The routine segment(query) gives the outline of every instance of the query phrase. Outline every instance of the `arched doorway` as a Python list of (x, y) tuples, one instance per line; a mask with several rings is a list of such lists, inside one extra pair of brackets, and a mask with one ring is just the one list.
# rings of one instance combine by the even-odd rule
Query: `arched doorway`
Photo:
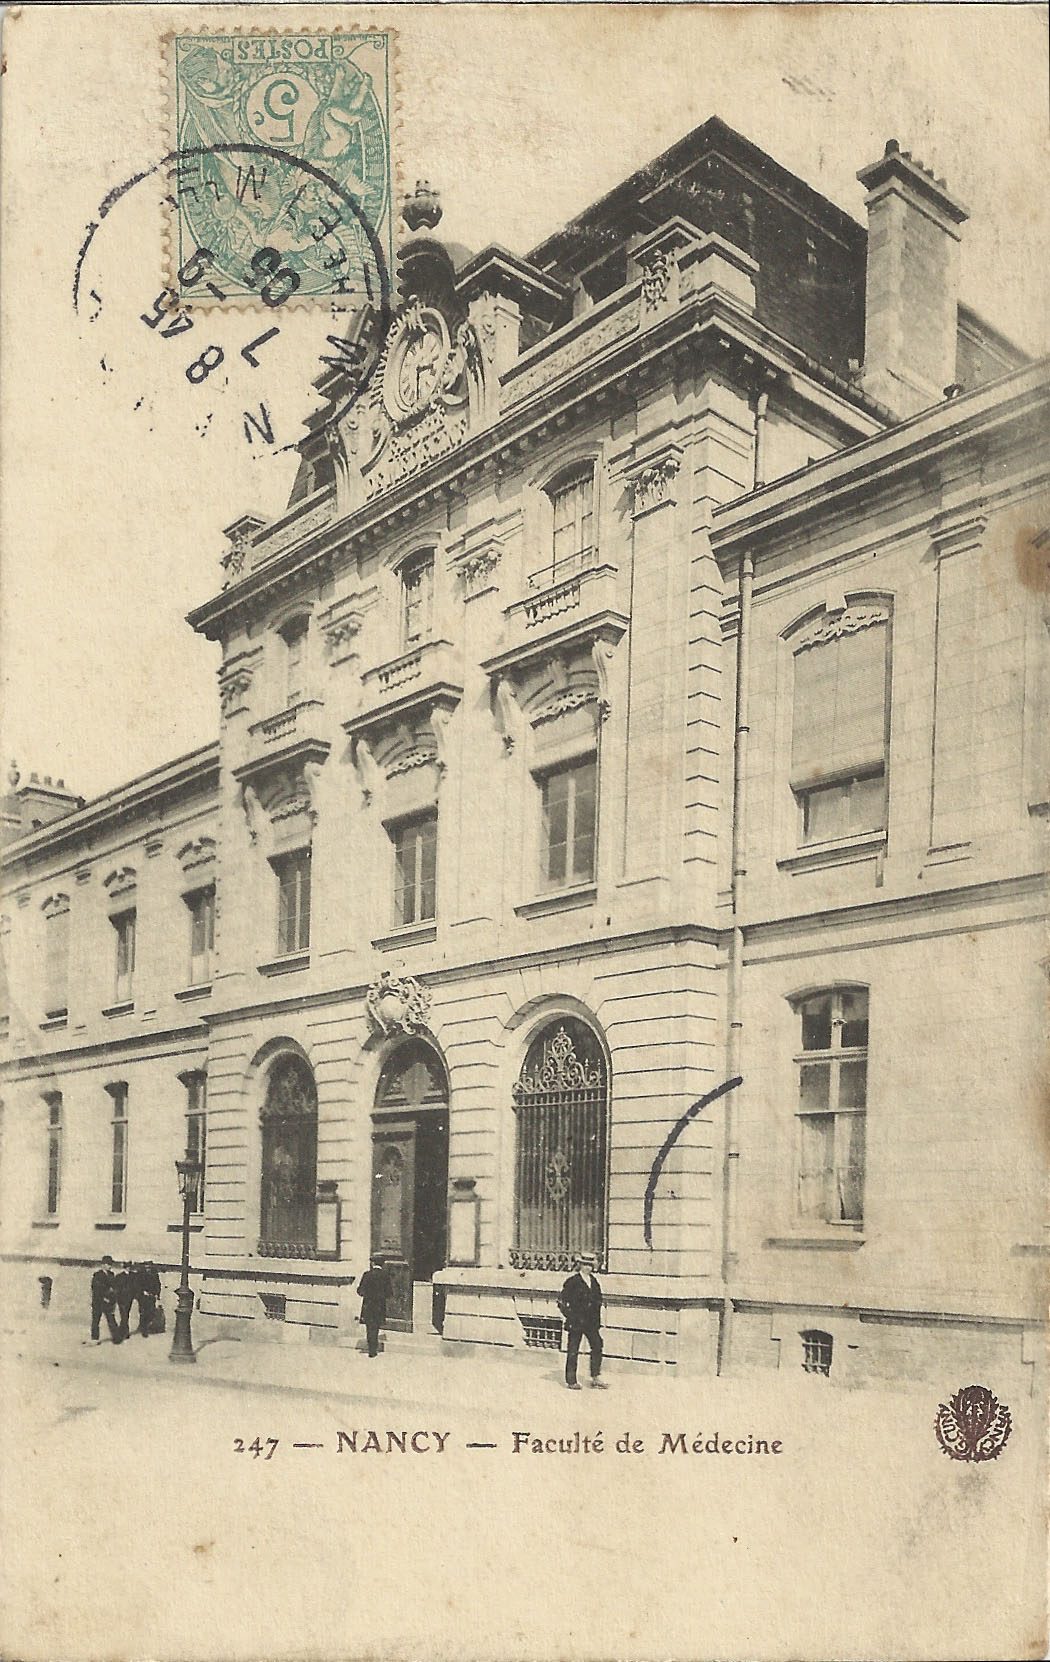
[(373, 1186), (371, 1232), (372, 1252), (381, 1259), (389, 1273), (394, 1294), (388, 1305), (387, 1326), (404, 1331), (431, 1324), (440, 1332), (442, 1309), (432, 1286), (434, 1273), (446, 1264), (449, 1112), (448, 1080), (440, 1057), (425, 1041), (412, 1039), (397, 1047), (385, 1061), (376, 1091), (373, 1121)]
[(272, 1064), (267, 1081), (265, 1098), (261, 1110), (261, 1174), (259, 1254), (280, 1257), (314, 1257), (316, 1240), (317, 1091), (312, 1071), (305, 1058), (292, 1053), (280, 1055)]

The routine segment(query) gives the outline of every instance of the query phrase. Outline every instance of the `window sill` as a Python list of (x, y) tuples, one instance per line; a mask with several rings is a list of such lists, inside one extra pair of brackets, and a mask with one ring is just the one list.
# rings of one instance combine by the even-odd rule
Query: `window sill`
[(308, 968), (310, 961), (309, 950), (300, 952), (285, 954), (274, 959), (257, 965), (258, 973), (267, 976), (273, 976), (296, 972)]
[(795, 1234), (766, 1238), (763, 1242), (763, 1247), (778, 1249), (848, 1251), (858, 1249), (865, 1244), (865, 1235), (851, 1225), (842, 1225), (843, 1233)]
[(175, 992), (174, 996), (177, 1001), (185, 1002), (203, 998), (211, 994), (212, 987), (210, 982), (197, 983)]
[(60, 1227), (60, 1220), (57, 1218), (48, 1218), (31, 1221), (31, 1228), (36, 1229), (56, 1229)]
[(40, 1032), (47, 1032), (65, 1029), (68, 1024), (68, 1016), (65, 1011), (60, 1014), (48, 1015), (39, 1025)]
[(960, 843), (931, 846), (927, 853), (925, 864), (929, 866), (937, 866), (956, 863), (960, 861), (971, 859), (973, 855), (973, 849), (969, 840)]
[(803, 871), (868, 860), (885, 850), (887, 839), (885, 829), (840, 839), (809, 845), (792, 855), (779, 859), (776, 864), (780, 870), (791, 872)]
[(126, 1219), (122, 1218), (114, 1218), (96, 1222), (94, 1226), (95, 1230), (108, 1231), (123, 1231), (126, 1227)]
[(516, 905), (514, 911), (519, 917), (530, 918), (568, 910), (581, 909), (590, 905), (596, 900), (597, 886), (591, 883), (552, 891)]
[[(189, 1230), (190, 1234), (200, 1234), (203, 1230), (203, 1221), (194, 1221), (191, 1219), (189, 1226)], [(177, 1222), (169, 1222), (166, 1228), (168, 1233), (182, 1233), (183, 1225), (181, 1221)]]
[(101, 1014), (107, 1018), (113, 1018), (122, 1016), (133, 1012), (134, 1008), (134, 1002), (132, 1000), (119, 1002), (102, 1009)]
[(416, 924), (402, 926), (386, 934), (373, 938), (371, 945), (377, 950), (388, 950), (403, 946), (427, 944), (436, 940), (437, 932), (436, 920), (429, 920)]

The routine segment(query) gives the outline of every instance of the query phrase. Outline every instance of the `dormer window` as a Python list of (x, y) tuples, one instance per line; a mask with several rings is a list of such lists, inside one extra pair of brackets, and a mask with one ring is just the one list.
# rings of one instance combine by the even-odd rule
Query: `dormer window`
[(291, 708), (306, 696), (306, 664), (308, 629), (308, 621), (304, 616), (290, 621), (281, 631), (285, 652), (284, 676), (285, 680), (285, 708)]
[(594, 469), (589, 463), (585, 468), (564, 475), (548, 489), (552, 512), (552, 580), (557, 581), (593, 564), (595, 555), (594, 490)]
[(409, 558), (400, 568), (401, 594), (401, 632), (403, 649), (408, 651), (431, 638), (432, 626), (434, 562), (432, 553), (428, 552)]

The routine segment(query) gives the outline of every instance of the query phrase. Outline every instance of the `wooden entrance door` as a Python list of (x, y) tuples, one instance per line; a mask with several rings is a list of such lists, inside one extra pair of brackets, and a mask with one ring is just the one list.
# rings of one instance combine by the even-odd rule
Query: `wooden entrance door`
[(412, 1331), (413, 1240), (415, 1216), (415, 1174), (416, 1132), (414, 1120), (392, 1120), (376, 1126), (373, 1133), (372, 1221), (372, 1253), (381, 1260), (390, 1278), (392, 1294), (387, 1306), (386, 1327), (401, 1331)]
[(411, 1331), (414, 1282), (430, 1282), (446, 1262), (449, 1113), (448, 1083), (441, 1060), (427, 1042), (415, 1038), (404, 1041), (387, 1058), (377, 1087), (373, 1125), (372, 1249), (385, 1263), (394, 1288), (388, 1326)]

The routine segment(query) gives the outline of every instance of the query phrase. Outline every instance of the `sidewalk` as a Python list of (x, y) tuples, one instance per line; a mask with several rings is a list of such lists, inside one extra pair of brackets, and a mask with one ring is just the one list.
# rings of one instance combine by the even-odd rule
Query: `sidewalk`
[[(185, 1378), (187, 1383), (357, 1401), (363, 1395), (426, 1407), (438, 1402), (495, 1410), (572, 1404), (580, 1413), (593, 1414), (600, 1404), (626, 1399), (634, 1403), (666, 1404), (696, 1390), (699, 1382), (663, 1365), (644, 1372), (613, 1363), (602, 1370), (607, 1392), (590, 1391), (586, 1350), (579, 1361), (580, 1392), (567, 1392), (564, 1383), (564, 1356), (554, 1352), (502, 1353), (494, 1348), (443, 1348), (436, 1335), (431, 1348), (394, 1334), (376, 1359), (369, 1358), (353, 1340), (335, 1344), (289, 1343), (277, 1339), (239, 1340), (227, 1336), (207, 1337), (207, 1323), (194, 1323), (197, 1362), (193, 1365), (170, 1362), (171, 1332), (144, 1339), (134, 1332), (122, 1345), (90, 1343), (81, 1324), (42, 1315), (39, 1319), (5, 1323), (0, 1333), (4, 1353), (42, 1365), (53, 1364), (128, 1377)], [(725, 1381), (703, 1381), (718, 1388)]]

